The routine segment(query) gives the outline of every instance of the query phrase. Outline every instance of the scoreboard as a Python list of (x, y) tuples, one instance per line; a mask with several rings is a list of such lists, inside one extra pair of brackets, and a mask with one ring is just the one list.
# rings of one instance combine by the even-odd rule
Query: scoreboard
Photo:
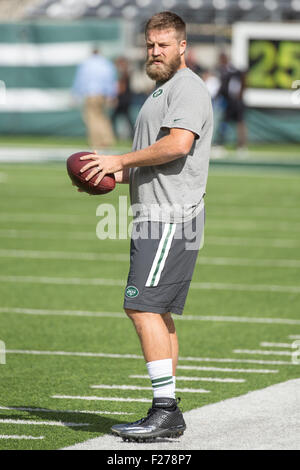
[(245, 103), (250, 106), (281, 108), (300, 108), (300, 25), (276, 23), (237, 23), (233, 26), (232, 37), (232, 61), (237, 68), (247, 71), (246, 80)]

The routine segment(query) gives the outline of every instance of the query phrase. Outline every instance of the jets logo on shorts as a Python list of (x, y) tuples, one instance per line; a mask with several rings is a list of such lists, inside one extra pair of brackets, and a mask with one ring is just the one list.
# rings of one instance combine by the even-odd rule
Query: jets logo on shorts
[(155, 98), (159, 96), (163, 93), (163, 89), (159, 89), (153, 93), (152, 96)]
[(125, 291), (125, 293), (126, 297), (130, 298), (134, 298), (138, 296), (139, 294), (139, 290), (134, 286), (128, 286)]

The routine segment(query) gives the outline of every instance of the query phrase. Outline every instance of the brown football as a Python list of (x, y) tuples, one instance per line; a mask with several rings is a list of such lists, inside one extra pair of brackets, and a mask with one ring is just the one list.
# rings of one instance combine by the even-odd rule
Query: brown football
[(82, 173), (80, 173), (81, 168), (91, 160), (80, 160), (80, 157), (93, 153), (89, 151), (83, 151), (72, 154), (67, 160), (67, 171), (73, 183), (80, 189), (85, 192), (89, 194), (96, 195), (105, 194), (113, 190), (116, 184), (114, 174), (109, 174), (105, 175), (98, 185), (94, 187), (94, 182), (95, 182), (99, 174), (97, 174), (88, 181), (85, 180), (86, 177), (92, 169), (89, 169)]

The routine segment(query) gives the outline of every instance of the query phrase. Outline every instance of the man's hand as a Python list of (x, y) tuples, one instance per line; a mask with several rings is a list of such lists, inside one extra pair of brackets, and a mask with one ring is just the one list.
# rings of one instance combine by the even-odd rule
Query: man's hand
[(122, 163), (122, 159), (120, 155), (98, 155), (95, 150), (94, 154), (90, 154), (80, 157), (80, 160), (92, 160), (82, 167), (81, 171), (79, 172), (83, 173), (89, 169), (93, 168), (86, 177), (85, 180), (88, 181), (94, 176), (98, 173), (99, 174), (97, 178), (94, 183), (96, 187), (106, 174), (116, 173), (123, 169)]

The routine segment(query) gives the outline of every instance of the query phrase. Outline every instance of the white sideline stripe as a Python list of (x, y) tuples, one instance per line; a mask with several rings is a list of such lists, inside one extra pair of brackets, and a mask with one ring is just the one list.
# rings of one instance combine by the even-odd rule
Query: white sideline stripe
[[(0, 250), (0, 257), (24, 258), (37, 259), (61, 259), (89, 261), (97, 261), (101, 260), (106, 261), (112, 261), (110, 260), (129, 262), (129, 255), (125, 254), (103, 253), (85, 253), (83, 252), (49, 251), (23, 250)], [(300, 267), (300, 261), (299, 264)]]
[(261, 342), (260, 345), (262, 347), (271, 347), (288, 348), (292, 348), (292, 344), (290, 343), (283, 343), (265, 342)]
[(275, 267), (296, 268), (300, 267), (300, 260), (277, 259), (260, 259), (238, 258), (215, 258), (201, 257), (197, 260), (197, 264), (212, 265), (237, 266), (246, 266)]
[(90, 357), (98, 357), (111, 358), (138, 359), (142, 359), (143, 356), (128, 354), (121, 355), (121, 354), (96, 353), (84, 352), (76, 352), (54, 351), (44, 351), (28, 350), (24, 350), (6, 349), (5, 353), (16, 354), (20, 354), (39, 355), (62, 356), (67, 356)]
[[(245, 216), (245, 207), (241, 205), (234, 204), (232, 200), (228, 203), (220, 199), (210, 197), (209, 201), (211, 206), (210, 209), (210, 213), (214, 216), (224, 214), (219, 212), (218, 212), (221, 206), (228, 211), (232, 211), (239, 216)], [(270, 217), (278, 219), (279, 211), (278, 207), (265, 205), (261, 205), (260, 207), (256, 207), (253, 205), (251, 205), (246, 208), (247, 215), (258, 217)], [(285, 216), (294, 217), (299, 220), (299, 209), (295, 207), (284, 207), (281, 209), (282, 206), (279, 208), (284, 211)]]
[(274, 318), (244, 317), (222, 316), (199, 316), (185, 315), (182, 317), (178, 318), (178, 320), (193, 320), (212, 321), (227, 322), (250, 323), (274, 324), (283, 324), (300, 325), (300, 320), (290, 319)]
[(251, 238), (227, 237), (209, 236), (209, 234), (206, 238), (206, 244), (213, 245), (217, 245), (226, 246), (230, 245), (237, 246), (258, 246), (284, 248), (290, 248), (299, 247), (300, 245), (299, 240), (283, 239), (261, 238)]
[(259, 373), (263, 374), (276, 373), (278, 372), (278, 370), (258, 369), (241, 369), (210, 367), (198, 366), (194, 366), (178, 365), (176, 369), (187, 370), (211, 371), (226, 372), (247, 373)]
[(132, 452), (148, 449), (156, 454), (160, 451), (169, 454), (173, 451), (186, 450), (189, 454), (191, 450), (245, 450), (252, 449), (259, 450), (272, 449), (276, 450), (280, 449), (285, 450), (290, 449), (299, 450), (299, 408), (299, 395), (300, 379), (295, 379), (267, 387), (261, 390), (249, 391), (243, 395), (203, 406), (205, 404), (194, 404), (194, 409), (183, 414), (188, 428), (180, 440), (158, 440), (153, 443), (124, 443), (121, 438), (117, 438), (108, 434), (99, 438), (89, 439), (82, 443), (66, 447), (62, 450), (103, 450), (112, 449), (116, 452), (121, 449)]
[(122, 318), (126, 318), (125, 314), (120, 312), (98, 312), (74, 310), (60, 310), (38, 309), (14, 308), (10, 308), (0, 307), (0, 313), (10, 313), (32, 315), (56, 315), (61, 316), (59, 315), (74, 316), (80, 316), (99, 317)]
[[(46, 284), (71, 285), (95, 285), (118, 286), (125, 286), (125, 281), (114, 279), (92, 278), (61, 278), (40, 276), (42, 277), (34, 276), (18, 276), (9, 275), (5, 276), (0, 276), (0, 281), (5, 282), (12, 282)], [(294, 293), (300, 293), (300, 286), (284, 286), (280, 285), (244, 284), (216, 283), (208, 283), (192, 282), (190, 288), (194, 289), (215, 290), (251, 291), (260, 292)]]
[[(148, 390), (152, 391), (152, 387), (135, 386), (131, 385), (109, 385), (102, 384), (98, 385), (91, 385), (90, 387), (93, 389), (107, 389), (128, 390), (135, 390), (144, 391)], [(180, 392), (195, 393), (209, 393), (209, 390), (202, 389), (184, 388), (177, 388), (176, 386), (176, 391)]]
[(44, 436), (34, 437), (35, 436), (17, 435), (0, 435), (0, 439), (4, 439), (4, 440), (8, 439), (23, 440), (39, 440), (44, 439)]
[[(68, 356), (91, 357), (113, 358), (122, 359), (143, 359), (143, 355), (123, 354), (97, 353), (81, 352), (50, 351), (24, 350), (6, 349), (6, 353), (15, 354), (43, 355), (58, 356)], [(223, 358), (179, 357), (179, 360), (187, 361), (200, 362), (240, 363), (266, 364), (279, 365), (294, 365), (287, 361), (266, 361), (260, 360)], [(206, 367), (198, 370), (225, 370), (221, 368), (218, 369)], [(279, 372), (276, 370), (267, 372), (274, 373)], [(235, 371), (238, 369), (228, 369), (228, 371)], [(260, 371), (260, 369), (253, 369), (256, 371)], [(249, 369), (245, 369), (245, 371), (249, 371)], [(179, 369), (182, 366), (178, 366)]]
[(125, 286), (125, 282), (121, 280), (106, 279), (98, 278), (65, 278), (47, 277), (43, 276), (39, 277), (31, 276), (0, 276), (0, 281), (5, 282), (35, 283), (40, 284), (47, 284), (70, 285), (92, 285), (121, 286)]
[[(222, 378), (199, 377), (178, 376), (176, 376), (176, 377), (176, 383), (179, 381), (199, 381), (210, 382), (231, 383), (242, 383), (246, 381), (245, 379)], [(145, 379), (149, 380), (149, 376), (145, 375), (129, 375), (129, 378), (132, 378)]]
[(90, 423), (79, 423), (55, 421), (35, 421), (30, 419), (26, 420), (16, 419), (0, 419), (0, 424), (11, 424), (32, 425), (39, 425), (52, 426), (73, 427), (90, 426)]
[(291, 356), (292, 354), (292, 352), (282, 351), (262, 350), (251, 350), (245, 349), (239, 350), (241, 349), (236, 349), (232, 351), (238, 354), (248, 354), (275, 355), (280, 355)]
[(19, 407), (10, 407), (0, 406), (0, 410), (24, 411), (33, 412), (53, 413), (55, 414), (60, 413), (64, 414), (68, 413), (73, 414), (85, 414), (106, 415), (131, 415), (135, 413), (125, 412), (109, 411), (105, 411), (75, 410), (52, 410), (41, 408)]
[(107, 401), (128, 402), (141, 402), (145, 403), (152, 402), (152, 400), (144, 398), (132, 398), (112, 397), (108, 397), (88, 396), (80, 396), (60, 395), (52, 395), (51, 398), (60, 399), (74, 399), (92, 401)]
[(97, 240), (97, 236), (94, 231), (90, 232), (65, 232), (43, 231), (20, 230), (16, 229), (0, 229), (0, 237), (5, 238), (19, 238), (40, 239), (38, 238), (47, 239), (57, 239), (61, 240), (63, 239), (86, 240)]
[(296, 286), (268, 285), (258, 284), (254, 285), (248, 284), (214, 283), (201, 283), (193, 282), (190, 287), (194, 289), (220, 290), (246, 291), (266, 292), (291, 293), (300, 293), (300, 287)]
[(56, 89), (50, 88), (46, 89), (32, 88), (8, 88), (6, 91), (6, 97), (5, 102), (1, 104), (1, 111), (27, 112), (48, 111), (64, 110), (74, 108), (74, 100), (69, 89)]
[[(0, 307), (0, 313), (13, 313), (18, 314), (41, 315), (55, 315), (78, 316), (100, 317), (121, 318), (125, 319), (127, 318), (124, 313), (118, 312), (98, 312), (75, 310), (59, 310), (45, 309), (23, 308)], [(248, 323), (285, 324), (300, 324), (300, 320), (276, 318), (241, 317), (227, 316), (216, 316), (212, 315), (208, 316), (188, 315), (184, 314), (184, 315), (174, 319), (180, 321), (205, 321), (228, 322)]]
[[(300, 243), (298, 240), (286, 239), (260, 238), (253, 238), (223, 237), (207, 235), (206, 238), (206, 245), (217, 245), (226, 246), (230, 245), (239, 246), (261, 246), (283, 248), (290, 248), (299, 247)], [(39, 238), (48, 239), (61, 239), (90, 240), (98, 240), (95, 232), (66, 232), (44, 231), (21, 230), (17, 229), (0, 229), (0, 237), (5, 238), (30, 238), (35, 239)]]
[[(108, 261), (113, 260), (123, 262), (129, 262), (129, 255), (122, 253), (103, 253), (82, 252), (60, 251), (48, 251), (26, 250), (0, 249), (0, 257), (24, 258), (37, 259), (64, 259), (88, 261), (96, 261), (101, 260)], [(295, 268), (300, 267), (300, 260), (278, 259), (260, 259), (238, 258), (229, 258), (201, 257), (197, 260), (197, 264), (204, 265), (244, 266), (276, 267)], [(163, 263), (167, 256), (169, 247), (172, 240), (173, 233), (171, 233), (164, 257), (161, 263), (159, 272), (156, 274), (159, 276), (163, 268)], [(146, 285), (150, 285), (157, 263), (155, 257)], [(158, 255), (160, 255), (160, 251), (158, 251)]]
[[(41, 44), (31, 43), (16, 43), (18, 44), (4, 43), (0, 43), (0, 65), (9, 66), (25, 66), (29, 67), (36, 66), (67, 66), (79, 64), (88, 57), (90, 53), (91, 45), (89, 41), (73, 41), (75, 42), (55, 43), (45, 43)], [(118, 46), (110, 41), (106, 44), (102, 44), (105, 51), (107, 47), (115, 49)]]
[(300, 339), (300, 335), (289, 335), (288, 338), (291, 339)]
[(52, 224), (56, 223), (61, 224), (70, 224), (77, 225), (84, 222), (85, 224), (89, 223), (93, 225), (96, 219), (92, 217), (82, 217), (74, 215), (68, 214), (44, 214), (26, 213), (28, 214), (16, 213), (13, 214), (9, 213), (0, 213), (0, 220), (4, 221), (28, 223), (31, 222), (39, 222)]
[(239, 220), (231, 219), (226, 218), (225, 220), (221, 220), (217, 218), (211, 218), (207, 223), (207, 227), (210, 229), (219, 229), (223, 231), (225, 229), (245, 231), (250, 231), (252, 230), (257, 231), (258, 229), (266, 231), (271, 230), (292, 232), (295, 233), (299, 232), (300, 228), (300, 224), (286, 221), (279, 222), (274, 220), (274, 222), (259, 221), (255, 220), (251, 221), (249, 217), (243, 221)]
[[(276, 220), (268, 223), (264, 221), (253, 221), (246, 220), (241, 222), (233, 219), (221, 221), (219, 218), (210, 218), (208, 227), (214, 229), (221, 229), (223, 234), (225, 229), (245, 231), (259, 230), (267, 231), (271, 230), (282, 231), (297, 233), (300, 231), (300, 223), (288, 222), (279, 222)], [(67, 214), (51, 214), (29, 213), (17, 213), (13, 214), (9, 213), (2, 213), (0, 216), (0, 220), (6, 221), (25, 222), (35, 222), (69, 224), (79, 225), (84, 221), (86, 225), (87, 223), (94, 224), (93, 217)]]

